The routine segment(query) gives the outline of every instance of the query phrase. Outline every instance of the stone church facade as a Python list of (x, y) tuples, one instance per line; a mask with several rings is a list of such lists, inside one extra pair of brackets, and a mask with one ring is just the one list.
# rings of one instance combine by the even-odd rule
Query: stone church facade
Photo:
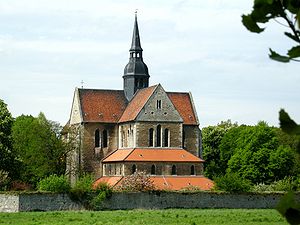
[(149, 175), (158, 189), (170, 189), (177, 190), (192, 185), (206, 190), (212, 188), (213, 182), (203, 176), (203, 161), (201, 157), (201, 132), (199, 128), (199, 122), (193, 101), (191, 93), (187, 92), (166, 92), (161, 84), (149, 86), (149, 74), (147, 66), (143, 60), (143, 50), (141, 46), (137, 19), (135, 15), (134, 27), (129, 61), (124, 70), (123, 81), (123, 90), (112, 90), (76, 88), (74, 94), (70, 117), (68, 124), (67, 139), (74, 138), (75, 142), (73, 150), (69, 152), (67, 160), (67, 173), (72, 181), (81, 173), (92, 173), (98, 178), (97, 182), (106, 182), (113, 186), (119, 185), (124, 177), (139, 171), (142, 171)]

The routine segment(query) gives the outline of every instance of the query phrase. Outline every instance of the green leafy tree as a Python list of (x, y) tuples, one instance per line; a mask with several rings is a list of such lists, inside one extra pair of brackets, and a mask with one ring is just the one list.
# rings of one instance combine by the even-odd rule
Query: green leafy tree
[(15, 122), (12, 129), (13, 147), (18, 159), (21, 164), (20, 171), (21, 180), (29, 183), (35, 185), (39, 180), (52, 174), (63, 174), (65, 170), (65, 157), (64, 159), (65, 152), (64, 145), (60, 138), (59, 134), (58, 123), (49, 122), (41, 112), (38, 117), (28, 116), (23, 115), (16, 118)]
[(6, 105), (3, 100), (0, 99), (0, 169), (9, 173), (8, 176), (13, 177), (17, 176), (17, 172), (15, 164), (14, 157), (12, 151), (12, 146), (11, 131), (13, 123), (13, 119)]
[(279, 141), (277, 129), (279, 128), (269, 127), (264, 121), (255, 126), (241, 126), (238, 128), (230, 130), (224, 137), (220, 146), (221, 152), (232, 152), (231, 156), (228, 160), (228, 172), (237, 172), (243, 177), (250, 180), (253, 183), (270, 183), (275, 180), (282, 179), (286, 176), (291, 175), (297, 175), (297, 168), (295, 151), (290, 147)]
[(203, 158), (206, 160), (205, 165), (205, 175), (210, 178), (212, 178), (216, 176), (218, 176), (225, 173), (227, 166), (227, 161), (222, 160), (221, 158), (219, 146), (225, 133), (230, 129), (237, 126), (237, 124), (232, 124), (230, 120), (226, 120), (228, 121), (223, 121), (216, 126), (209, 126), (202, 129), (202, 140), (203, 154)]
[[(284, 32), (285, 35), (293, 41), (297, 43), (295, 46), (288, 50), (287, 55), (281, 55), (271, 49), (269, 55), (271, 59), (281, 62), (290, 62), (290, 60), (296, 61), (300, 62), (299, 58), (300, 56), (300, 32), (299, 28), (300, 20), (300, 0), (255, 0), (254, 3), (252, 12), (250, 14), (242, 16), (242, 23), (248, 30), (252, 32), (259, 33), (263, 32), (265, 28), (261, 28), (258, 24), (268, 23), (271, 19), (279, 23), (288, 28), (288, 32)], [(282, 22), (278, 21), (282, 20)]]

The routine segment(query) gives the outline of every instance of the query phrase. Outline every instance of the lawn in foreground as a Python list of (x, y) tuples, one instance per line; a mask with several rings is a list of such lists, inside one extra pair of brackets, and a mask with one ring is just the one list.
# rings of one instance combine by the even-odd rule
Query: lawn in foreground
[(32, 212), (10, 213), (0, 213), (0, 224), (10, 224), (33, 225), (40, 224), (47, 225), (49, 224), (66, 225), (70, 224), (75, 225), (79, 224), (98, 225), (106, 224), (107, 225), (144, 225), (169, 225), (173, 224), (188, 225), (214, 225), (225, 224), (232, 225), (239, 224), (246, 225), (263, 224), (267, 225), (278, 224), (288, 224), (276, 210), (268, 209), (170, 209), (166, 210), (129, 210), (107, 211), (80, 211), (46, 212)]

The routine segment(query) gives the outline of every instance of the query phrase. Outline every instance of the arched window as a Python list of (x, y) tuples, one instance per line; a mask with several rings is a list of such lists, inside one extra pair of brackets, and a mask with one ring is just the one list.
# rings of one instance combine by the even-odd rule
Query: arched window
[(109, 175), (111, 175), (112, 171), (112, 167), (113, 166), (109, 165)]
[(154, 132), (153, 128), (150, 128), (149, 131), (149, 147), (153, 147)]
[(151, 175), (155, 175), (156, 174), (156, 170), (155, 165), (152, 165), (151, 168)]
[[(183, 133), (182, 133), (182, 148), (185, 148), (185, 131), (183, 130)], [(184, 129), (184, 128), (183, 128)]]
[(103, 130), (103, 136), (102, 134), (103, 142), (103, 146), (104, 148), (108, 147), (108, 134), (107, 130)]
[(95, 147), (99, 147), (100, 145), (100, 134), (99, 129), (96, 129), (95, 134)]
[(165, 147), (169, 147), (169, 129), (165, 129), (164, 132), (164, 145)]
[(132, 173), (133, 175), (136, 171), (136, 167), (135, 163), (132, 167)]
[(176, 175), (177, 174), (177, 170), (175, 165), (173, 165), (172, 168), (172, 175)]
[(191, 175), (195, 175), (195, 166), (193, 164), (191, 167)]
[(157, 147), (161, 147), (161, 125), (158, 125), (156, 131), (156, 145)]

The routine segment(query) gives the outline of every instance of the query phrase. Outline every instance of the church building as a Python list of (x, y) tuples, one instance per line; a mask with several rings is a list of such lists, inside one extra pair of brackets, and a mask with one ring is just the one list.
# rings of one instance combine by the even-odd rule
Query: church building
[(113, 186), (118, 186), (126, 176), (139, 172), (145, 172), (151, 179), (157, 189), (179, 190), (191, 186), (206, 190), (213, 186), (213, 182), (203, 176), (203, 159), (201, 159), (201, 131), (199, 127), (199, 122), (191, 93), (187, 92), (171, 92), (164, 90), (163, 86), (159, 84), (149, 86), (149, 73), (147, 65), (143, 62), (143, 52), (140, 39), (137, 18), (135, 14), (132, 42), (129, 52), (130, 57), (128, 63), (125, 67), (123, 77), (123, 90), (111, 90), (76, 88), (74, 94), (70, 117), (68, 124), (67, 138), (75, 140), (74, 149), (69, 152), (67, 159), (67, 173), (72, 181), (81, 173), (93, 173), (99, 179), (95, 182), (105, 182)]

